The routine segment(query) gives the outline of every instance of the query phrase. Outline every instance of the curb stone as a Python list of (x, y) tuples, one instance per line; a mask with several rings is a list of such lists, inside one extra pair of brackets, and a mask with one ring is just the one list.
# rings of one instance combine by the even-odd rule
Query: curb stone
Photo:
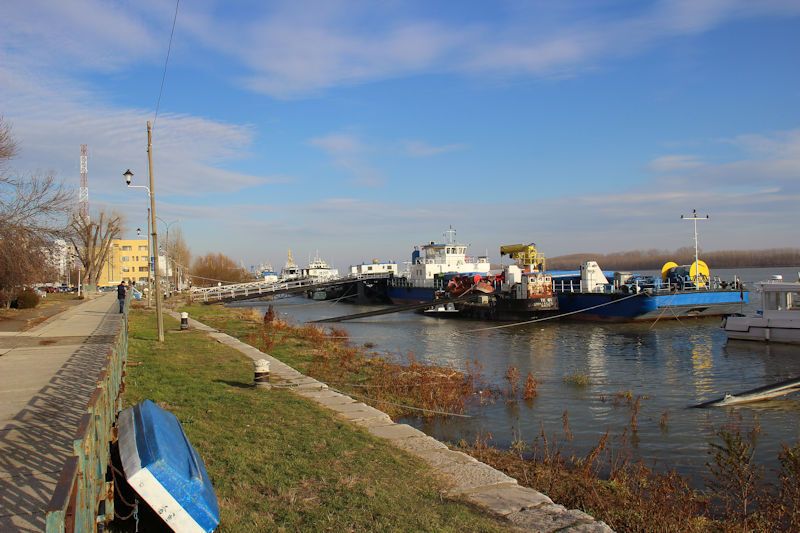
[[(252, 360), (265, 359), (270, 362), (271, 375), (283, 381), (293, 392), (335, 412), (339, 416), (365, 429), (374, 436), (387, 440), (393, 445), (425, 461), (447, 485), (446, 496), (466, 501), (489, 513), (507, 519), (517, 530), (546, 533), (614, 533), (608, 525), (579, 510), (571, 510), (556, 504), (547, 496), (533, 489), (519, 486), (516, 480), (462, 452), (450, 450), (445, 444), (408, 425), (394, 423), (387, 414), (339, 392), (329, 389), (327, 385), (301, 373), (282, 362), (252, 346), (190, 318), (189, 327), (208, 333), (214, 339), (239, 351)], [(181, 319), (178, 312), (166, 311), (172, 318)]]

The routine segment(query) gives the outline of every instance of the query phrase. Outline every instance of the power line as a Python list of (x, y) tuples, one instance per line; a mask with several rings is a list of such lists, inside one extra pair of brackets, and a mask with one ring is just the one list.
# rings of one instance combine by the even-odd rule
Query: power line
[(180, 0), (176, 0), (176, 4), (170, 36), (162, 77), (159, 93), (157, 101), (153, 123), (153, 129), (155, 129), (157, 119), (160, 106), (160, 103), (163, 91), (171, 49), (177, 17)]

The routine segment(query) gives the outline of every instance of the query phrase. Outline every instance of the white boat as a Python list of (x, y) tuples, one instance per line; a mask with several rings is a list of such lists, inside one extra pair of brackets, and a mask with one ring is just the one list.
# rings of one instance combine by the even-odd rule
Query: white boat
[(408, 272), (399, 277), (392, 278), (386, 293), (394, 303), (408, 303), (429, 301), (434, 299), (434, 295), (437, 290), (443, 290), (447, 284), (446, 276), (476, 274), (484, 276), (490, 272), (490, 263), (488, 257), (469, 258), (466, 254), (468, 245), (456, 242), (456, 232), (451, 226), (444, 234), (444, 243), (431, 242), (414, 248)]
[(287, 261), (281, 272), (280, 276), (279, 281), (289, 281), (299, 279), (303, 276), (303, 272), (301, 268), (294, 262), (291, 250), (289, 248), (287, 256)]
[(333, 268), (324, 260), (319, 257), (318, 251), (317, 254), (313, 260), (309, 261), (309, 266), (304, 272), (304, 277), (319, 281), (328, 281), (339, 278), (339, 273), (337, 269)]
[(800, 281), (792, 282), (783, 281), (782, 276), (776, 275), (770, 280), (756, 283), (757, 290), (761, 293), (761, 308), (754, 314), (742, 316), (733, 315), (725, 318), (723, 322), (723, 326), (729, 339), (763, 341), (767, 342), (780, 343), (800, 344)]

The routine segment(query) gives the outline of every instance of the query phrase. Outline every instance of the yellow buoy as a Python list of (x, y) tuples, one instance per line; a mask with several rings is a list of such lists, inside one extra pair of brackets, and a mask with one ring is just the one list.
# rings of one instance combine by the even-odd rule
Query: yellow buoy
[(677, 263), (670, 261), (663, 265), (661, 271), (661, 275), (662, 281), (666, 281), (668, 275), (670, 270), (675, 267), (680, 266)]
[(702, 260), (698, 260), (698, 261), (692, 264), (690, 268), (689, 275), (693, 281), (697, 275), (697, 283), (698, 287), (705, 287), (710, 275), (709, 269), (706, 263)]

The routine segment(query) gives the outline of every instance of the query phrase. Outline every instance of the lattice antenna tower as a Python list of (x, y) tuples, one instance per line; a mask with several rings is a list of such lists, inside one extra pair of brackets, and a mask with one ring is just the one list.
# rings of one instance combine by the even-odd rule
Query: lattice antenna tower
[(81, 218), (88, 219), (89, 190), (88, 187), (88, 148), (86, 144), (80, 144), (80, 174), (81, 178), (79, 194), (79, 211)]

